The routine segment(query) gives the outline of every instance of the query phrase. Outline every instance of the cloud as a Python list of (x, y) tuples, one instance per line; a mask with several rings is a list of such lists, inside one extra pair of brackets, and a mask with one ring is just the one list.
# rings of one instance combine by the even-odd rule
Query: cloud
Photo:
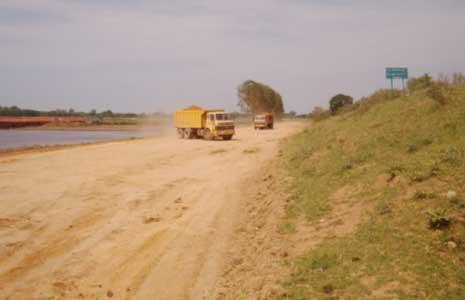
[(398, 11), (408, 9), (416, 11), (426, 9), (448, 9), (452, 8), (457, 9), (465, 9), (465, 3), (460, 0), (442, 0), (441, 2), (433, 0), (397, 0), (383, 1), (361, 0), (287, 0), (289, 2), (301, 5), (313, 6), (325, 6), (330, 7), (341, 6), (339, 7), (348, 6), (356, 8), (369, 8), (376, 7), (380, 9), (394, 9)]
[(68, 21), (66, 17), (46, 8), (33, 7), (21, 6), (7, 5), (3, 4), (4, 5), (0, 5), (0, 26), (5, 25), (16, 26), (31, 25), (35, 26), (40, 25), (54, 25)]

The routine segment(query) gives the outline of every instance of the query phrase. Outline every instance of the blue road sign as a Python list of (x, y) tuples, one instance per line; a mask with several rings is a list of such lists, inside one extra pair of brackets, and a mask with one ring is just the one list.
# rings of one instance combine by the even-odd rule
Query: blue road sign
[(408, 79), (408, 69), (406, 68), (386, 68), (386, 79), (397, 79), (395, 78), (404, 79)]

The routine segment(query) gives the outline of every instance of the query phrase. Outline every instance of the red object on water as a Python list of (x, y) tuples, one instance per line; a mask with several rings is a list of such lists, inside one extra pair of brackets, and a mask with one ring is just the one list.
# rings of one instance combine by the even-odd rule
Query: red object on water
[(49, 123), (77, 123), (84, 122), (84, 118), (80, 116), (69, 116), (65, 117), (0, 117), (0, 127), (4, 128), (8, 128), (28, 126), (40, 126)]

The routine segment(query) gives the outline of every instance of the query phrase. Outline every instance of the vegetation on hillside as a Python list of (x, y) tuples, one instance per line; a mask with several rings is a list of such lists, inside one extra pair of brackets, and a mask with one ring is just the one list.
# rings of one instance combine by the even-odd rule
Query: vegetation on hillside
[(343, 109), (335, 116), (323, 118), (294, 138), (285, 150), (285, 159), (290, 172), (294, 176), (293, 199), (288, 210), (288, 228), (295, 228), (303, 216), (307, 225), (316, 227), (334, 213), (347, 214), (338, 220), (343, 225), (354, 221), (349, 208), (362, 204), (363, 216), (355, 231), (342, 235), (334, 234), (309, 250), (293, 264), (293, 272), (285, 287), (287, 299), (465, 299), (465, 86), (454, 82), (423, 80), (422, 84), (409, 82), (410, 92), (382, 90)]
[(329, 103), (331, 112), (334, 114), (335, 113), (344, 106), (353, 104), (354, 101), (352, 96), (347, 95), (343, 94), (337, 94), (330, 99)]
[(408, 90), (404, 91), (396, 89), (380, 89), (376, 91), (371, 95), (367, 97), (363, 97), (354, 103), (352, 97), (343, 94), (339, 94), (333, 97), (329, 101), (329, 109), (327, 110), (317, 106), (313, 110), (308, 116), (315, 121), (320, 121), (337, 114), (343, 114), (347, 112), (356, 110), (361, 111), (365, 111), (375, 104), (386, 101), (396, 99), (403, 95), (419, 91), (424, 91), (428, 97), (432, 99), (436, 102), (443, 105), (447, 103), (447, 98), (451, 88), (456, 88), (465, 87), (465, 75), (461, 73), (456, 73), (449, 75), (440, 74), (436, 81), (428, 74), (415, 78), (410, 78), (407, 84)]
[(269, 112), (273, 112), (279, 118), (284, 112), (284, 108), (282, 98), (280, 94), (267, 85), (251, 80), (247, 80), (241, 84), (238, 88), (239, 105), (243, 111), (248, 112), (254, 113)]

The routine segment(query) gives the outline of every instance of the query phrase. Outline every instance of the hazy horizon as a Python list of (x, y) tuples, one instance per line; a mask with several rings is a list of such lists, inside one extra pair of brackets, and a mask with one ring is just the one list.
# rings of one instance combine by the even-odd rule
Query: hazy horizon
[(389, 84), (384, 77), (384, 67), (395, 66), (408, 67), (411, 75), (465, 72), (465, 2), (458, 0), (433, 1), (425, 0), (357, 1), (353, 0), (225, 1), (208, 0), (192, 2), (188, 1), (58, 0), (4, 0), (0, 4), (0, 105), (46, 110), (59, 108), (83, 111), (111, 109), (116, 112), (170, 112), (178, 108), (193, 104), (208, 107), (223, 107), (231, 111), (238, 111), (236, 89), (247, 78), (268, 84), (282, 95), (286, 111), (308, 112), (315, 106), (326, 106), (330, 97), (338, 93), (346, 93), (357, 99)]

